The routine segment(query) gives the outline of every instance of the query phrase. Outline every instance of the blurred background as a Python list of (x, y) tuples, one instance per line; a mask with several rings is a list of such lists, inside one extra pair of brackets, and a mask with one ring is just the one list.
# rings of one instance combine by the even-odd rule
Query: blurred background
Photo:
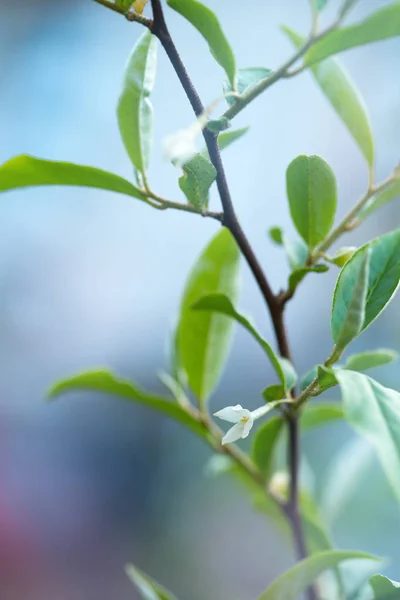
[[(194, 260), (217, 229), (216, 223), (176, 212), (161, 213), (133, 199), (94, 190), (45, 188), (4, 194), (0, 201), (0, 599), (4, 600), (128, 600), (137, 597), (122, 568), (127, 561), (133, 561), (184, 599), (252, 600), (293, 560), (291, 546), (265, 517), (251, 508), (240, 488), (226, 478), (207, 478), (204, 470), (211, 453), (187, 432), (145, 410), (110, 398), (86, 394), (71, 395), (49, 405), (45, 393), (53, 381), (87, 368), (106, 366), (152, 390), (161, 391), (155, 373), (166, 366), (166, 346), (176, 315), (184, 282)], [(21, 153), (97, 166), (131, 178), (131, 167), (119, 137), (115, 111), (125, 59), (142, 29), (88, 0), (62, 1), (34, 0), (24, 3), (0, 0), (0, 163)], [(319, 154), (331, 164), (338, 178), (340, 218), (367, 188), (367, 169), (359, 150), (308, 73), (275, 86), (239, 116), (234, 126), (252, 126), (247, 136), (226, 151), (224, 158), (237, 212), (276, 290), (285, 284), (288, 269), (283, 254), (267, 240), (267, 228), (279, 224), (292, 234), (285, 195), (285, 169), (296, 154)], [(335, 506), (334, 538), (339, 547), (363, 549), (393, 559), (386, 572), (399, 580), (399, 511), (373, 454), (359, 446), (346, 426), (335, 424), (306, 437), (307, 476), (317, 495)], [(213, 3), (241, 66), (277, 67), (293, 50), (278, 27), (285, 23), (306, 34), (310, 20), (308, 0), (262, 1), (221, 0)], [(398, 65), (400, 39), (352, 50), (342, 56), (369, 107), (377, 148), (377, 179), (384, 179), (398, 162), (400, 137)], [(328, 322), (336, 270), (324, 275), (310, 275), (289, 307), (287, 318), (297, 369), (302, 373), (327, 356), (332, 348)], [(183, 200), (177, 184), (178, 171), (162, 160), (162, 137), (192, 123), (193, 116), (171, 68), (161, 50), (155, 94), (156, 138), (150, 175), (153, 188), (172, 199)], [(250, 408), (260, 404), (260, 390), (274, 380), (263, 355), (244, 332), (237, 331), (228, 367), (212, 402), (212, 409), (239, 402)], [(179, 49), (206, 105), (220, 94), (223, 73), (211, 57), (202, 38), (174, 12), (166, 12)], [(352, 351), (384, 346), (400, 350), (399, 298), (352, 347)], [(250, 273), (244, 264), (241, 307), (252, 315), (269, 340), (274, 340), (269, 319)], [(393, 202), (345, 240), (345, 244), (359, 244), (398, 225), (399, 206)], [(347, 498), (326, 483), (338, 452), (347, 453), (359, 491)], [(373, 373), (383, 384), (400, 386), (398, 365)], [(355, 20), (389, 2), (364, 0), (350, 16)], [(340, 2), (332, 0), (322, 20), (329, 23)], [(213, 189), (213, 207), (219, 206)]]

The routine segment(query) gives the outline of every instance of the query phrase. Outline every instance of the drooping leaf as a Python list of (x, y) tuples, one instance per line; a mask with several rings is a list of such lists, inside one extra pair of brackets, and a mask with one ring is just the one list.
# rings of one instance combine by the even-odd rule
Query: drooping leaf
[(383, 468), (397, 498), (400, 500), (400, 392), (384, 387), (364, 374), (346, 370), (337, 370), (336, 374), (342, 393), (345, 417), (357, 432), (365, 437), (376, 449)]
[(304, 591), (326, 570), (334, 568), (342, 562), (353, 559), (357, 559), (361, 558), (373, 560), (380, 560), (375, 557), (361, 552), (353, 551), (330, 550), (317, 553), (303, 560), (277, 578), (271, 585), (259, 598), (259, 600), (283, 600), (281, 599), (293, 600)]
[(125, 569), (128, 576), (139, 592), (143, 600), (177, 600), (175, 596), (170, 592), (132, 564), (128, 564)]
[(400, 2), (396, 2), (374, 13), (359, 23), (332, 32), (312, 46), (305, 56), (305, 63), (309, 65), (313, 64), (331, 55), (341, 52), (350, 48), (382, 40), (400, 35)]
[(57, 383), (49, 391), (49, 398), (53, 399), (70, 392), (98, 392), (117, 396), (126, 400), (136, 402), (161, 413), (170, 418), (183, 424), (202, 437), (206, 435), (205, 428), (189, 414), (178, 405), (163, 397), (148, 393), (143, 390), (134, 383), (127, 380), (118, 378), (108, 371), (92, 371), (79, 374), (75, 376)]
[(260, 427), (253, 439), (253, 459), (263, 476), (268, 479), (270, 472), (273, 456), (274, 448), (282, 429), (284, 423), (282, 417), (273, 417)]
[(287, 192), (291, 215), (296, 228), (301, 236), (311, 249), (313, 248), (325, 238), (331, 229), (335, 216), (337, 201), (336, 177), (329, 165), (321, 158), (317, 156), (306, 156), (302, 155), (293, 160), (287, 170), (286, 178), (287, 182)]
[(227, 75), (232, 87), (235, 87), (236, 64), (234, 54), (217, 18), (213, 11), (201, 3), (196, 0), (168, 0), (168, 5), (180, 14), (186, 19), (198, 30), (208, 43), (211, 52), (215, 59), (222, 67), (225, 71)]
[(380, 208), (391, 201), (400, 197), (400, 173), (399, 176), (395, 177), (391, 183), (381, 191), (374, 194), (370, 199), (366, 205), (357, 216), (357, 219), (364, 220)]
[(230, 299), (220, 293), (215, 293), (200, 297), (196, 303), (192, 307), (194, 311), (204, 311), (214, 313), (219, 313), (227, 316), (239, 322), (255, 339), (266, 353), (281, 382), (285, 386), (292, 384), (293, 377), (289, 370), (287, 362), (277, 356), (270, 345), (266, 341), (258, 332), (246, 317), (236, 311)]
[(157, 38), (151, 34), (147, 29), (139, 39), (132, 51), (126, 66), (122, 92), (118, 101), (117, 113), (120, 132), (126, 151), (134, 166), (140, 173), (145, 173), (148, 167), (153, 138), (154, 121), (153, 116), (153, 108), (149, 98), (154, 86), (157, 61)]
[[(252, 67), (250, 68), (242, 68), (237, 71), (237, 80), (236, 89), (239, 94), (243, 94), (248, 91), (262, 80), (270, 76), (272, 72), (270, 69), (259, 67)], [(228, 94), (233, 91), (232, 82), (226, 79), (223, 84), (223, 90), (226, 95), (226, 100), (229, 105), (232, 105), (237, 101), (233, 96)]]
[(381, 575), (374, 575), (368, 580), (373, 590), (374, 594), (374, 600), (400, 600), (400, 583), (393, 581), (386, 577)]
[(229, 230), (223, 227), (206, 248), (196, 263), (190, 275), (184, 292), (178, 329), (178, 347), (182, 365), (187, 374), (189, 385), (200, 400), (205, 402), (217, 383), (224, 367), (231, 341), (233, 323), (227, 316), (208, 312), (200, 312), (192, 310), (193, 305), (199, 298), (208, 293), (220, 293), (225, 295), (232, 301), (237, 300), (239, 285), (238, 279), (240, 255), (238, 247)]
[(344, 319), (352, 297), (357, 275), (368, 248), (371, 248), (370, 267), (365, 318), (362, 330), (366, 329), (379, 315), (393, 297), (398, 287), (400, 279), (400, 228), (380, 237), (360, 248), (345, 265), (339, 275), (335, 290), (332, 309), (331, 324), (333, 339), (336, 341), (343, 326)]
[[(374, 161), (374, 142), (367, 109), (361, 95), (343, 65), (337, 59), (331, 58), (312, 66), (311, 71), (322, 91), (325, 95), (338, 115), (349, 130), (367, 161), (371, 167)], [(282, 28), (298, 49), (305, 43), (306, 39), (287, 27)]]
[(389, 349), (379, 349), (371, 351), (367, 351), (352, 355), (348, 358), (344, 366), (347, 369), (357, 371), (363, 371), (380, 366), (391, 363), (397, 360), (399, 356), (397, 352)]
[(193, 205), (195, 208), (202, 209), (206, 208), (208, 205), (209, 190), (216, 178), (217, 174), (216, 170), (210, 161), (199, 153), (183, 166), (184, 175), (179, 180), (179, 186), (186, 196), (189, 203)]
[(23, 155), (14, 158), (0, 166), (0, 192), (19, 188), (41, 186), (72, 186), (96, 188), (111, 191), (144, 200), (142, 193), (128, 181), (117, 175), (93, 167), (64, 162), (50, 161)]
[(305, 267), (299, 268), (295, 270), (290, 274), (288, 282), (289, 286), (289, 291), (294, 290), (306, 276), (310, 273), (325, 273), (330, 268), (326, 265), (319, 264), (321, 265), (316, 265), (312, 267)]
[(309, 402), (302, 411), (301, 414), (300, 424), (303, 430), (307, 431), (308, 430), (313, 429), (325, 424), (335, 422), (343, 419), (343, 410), (340, 404), (336, 402)]

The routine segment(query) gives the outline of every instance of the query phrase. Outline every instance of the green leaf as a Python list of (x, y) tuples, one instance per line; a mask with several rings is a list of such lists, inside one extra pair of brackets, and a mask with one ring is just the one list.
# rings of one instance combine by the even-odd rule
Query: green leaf
[(311, 249), (324, 240), (331, 228), (334, 220), (337, 202), (337, 192), (335, 175), (329, 165), (321, 158), (317, 156), (307, 156), (301, 155), (292, 161), (287, 170), (287, 192), (291, 215), (296, 228), (301, 236)]
[(374, 600), (400, 600), (400, 583), (391, 580), (381, 575), (374, 575), (368, 580), (373, 590), (374, 594)]
[(127, 195), (143, 200), (144, 196), (137, 188), (128, 181), (117, 175), (92, 167), (63, 162), (50, 161), (35, 158), (30, 156), (23, 155), (14, 158), (0, 166), (0, 192), (19, 188), (49, 185), (87, 187), (107, 190)]
[(283, 245), (285, 250), (290, 268), (294, 271), (303, 268), (309, 256), (309, 249), (302, 239), (289, 239), (280, 227), (272, 227), (269, 231), (269, 235), (274, 242), (279, 245)]
[[(236, 91), (241, 95), (247, 92), (262, 80), (265, 79), (271, 75), (272, 71), (269, 69), (261, 67), (252, 67), (250, 68), (242, 68), (237, 71), (237, 78)], [(228, 94), (233, 91), (232, 82), (225, 80), (223, 83), (223, 91), (227, 96), (226, 100), (229, 105), (233, 105), (237, 101), (235, 97), (227, 95)]]
[(303, 430), (308, 430), (313, 429), (325, 424), (335, 422), (343, 419), (343, 410), (339, 403), (333, 402), (322, 402), (314, 403), (313, 402), (307, 404), (301, 413), (300, 423)]
[(336, 54), (350, 48), (382, 40), (400, 35), (400, 1), (385, 7), (368, 17), (363, 21), (354, 25), (336, 30), (329, 34), (314, 45), (310, 49), (305, 56), (305, 63), (309, 65), (319, 61), (333, 54)]
[(348, 422), (376, 448), (379, 457), (383, 468), (396, 496), (400, 501), (400, 393), (391, 389), (386, 388), (364, 374), (345, 370), (338, 370), (336, 374), (342, 393), (345, 417)]
[(211, 52), (216, 61), (220, 64), (225, 71), (227, 75), (232, 87), (235, 87), (236, 64), (234, 54), (217, 18), (213, 11), (201, 3), (196, 0), (168, 0), (168, 5), (180, 14), (194, 26), (206, 40), (209, 46)]
[(139, 592), (143, 600), (177, 600), (175, 596), (157, 583), (157, 582), (141, 571), (136, 567), (130, 564), (127, 564), (125, 569), (128, 576)]
[(380, 560), (375, 557), (361, 552), (353, 551), (330, 550), (317, 553), (303, 560), (277, 578), (272, 584), (259, 598), (259, 600), (293, 600), (310, 586), (322, 573), (328, 569), (332, 569), (342, 562), (353, 559), (363, 558), (373, 560)]
[(399, 356), (397, 352), (389, 349), (379, 349), (371, 351), (367, 351), (352, 355), (348, 358), (344, 366), (344, 368), (355, 371), (363, 371), (380, 366), (391, 363), (397, 360)]
[(342, 350), (358, 336), (362, 330), (366, 315), (366, 307), (369, 277), (370, 253), (370, 247), (364, 252), (360, 263), (353, 271), (352, 292), (346, 305), (346, 311), (342, 312), (338, 315), (332, 311), (332, 323), (335, 322), (335, 329), (337, 326), (337, 321), (341, 321), (341, 325), (337, 335), (334, 339), (338, 351)]
[(271, 346), (264, 339), (246, 317), (236, 311), (230, 299), (224, 295), (219, 293), (201, 296), (196, 303), (191, 307), (195, 311), (203, 311), (223, 314), (235, 320), (243, 326), (255, 339), (266, 353), (280, 380), (287, 390), (287, 384), (292, 384), (293, 376), (290, 372), (290, 368), (285, 360), (277, 357)]
[(199, 153), (183, 166), (184, 175), (179, 180), (179, 186), (186, 196), (189, 203), (198, 209), (205, 209), (208, 205), (209, 190), (216, 178), (217, 174), (216, 170), (210, 161)]
[(253, 459), (262, 474), (266, 480), (269, 478), (275, 445), (280, 435), (284, 423), (282, 417), (273, 417), (260, 427), (253, 439)]
[(57, 383), (49, 391), (50, 400), (56, 398), (66, 393), (87, 391), (104, 393), (117, 396), (126, 400), (136, 402), (159, 412), (170, 418), (182, 423), (203, 438), (206, 434), (204, 427), (178, 405), (165, 398), (145, 392), (134, 383), (127, 380), (118, 378), (108, 371), (92, 371), (79, 374), (75, 376)]
[(371, 251), (368, 288), (365, 319), (362, 330), (366, 329), (379, 315), (391, 300), (397, 290), (400, 279), (400, 229), (399, 229), (380, 237), (360, 248), (345, 265), (339, 275), (334, 294), (331, 322), (331, 327), (334, 341), (337, 340), (342, 329), (345, 316), (352, 297), (357, 275), (369, 247)]
[(391, 183), (386, 187), (382, 190), (374, 194), (370, 199), (366, 205), (357, 216), (357, 219), (364, 220), (377, 210), (383, 206), (391, 201), (400, 197), (400, 175), (395, 177)]
[(224, 315), (197, 312), (192, 309), (193, 304), (202, 296), (208, 293), (224, 293), (232, 302), (237, 299), (239, 287), (239, 269), (240, 253), (235, 241), (227, 228), (222, 228), (206, 248), (195, 265), (189, 277), (184, 293), (181, 309), (180, 321), (178, 327), (178, 347), (182, 365), (187, 374), (189, 385), (200, 400), (204, 402), (212, 392), (220, 377), (229, 351), (232, 334), (232, 321)]
[(320, 264), (322, 265), (316, 265), (312, 267), (305, 267), (299, 268), (295, 270), (290, 274), (288, 283), (289, 285), (289, 291), (293, 291), (299, 284), (304, 278), (307, 274), (312, 273), (324, 273), (329, 270), (329, 266)]
[[(246, 134), (250, 127), (245, 127), (240, 129), (234, 130), (225, 131), (219, 134), (218, 139), (218, 144), (221, 151), (229, 147), (233, 143), (241, 138), (245, 134)], [(202, 149), (201, 153), (205, 158), (209, 159), (209, 154), (206, 146)]]
[[(358, 89), (357, 89), (346, 70), (337, 59), (330, 58), (312, 67), (311, 70), (318, 84), (336, 112), (348, 129), (355, 140), (370, 166), (372, 166), (374, 161), (374, 142), (367, 109)], [(283, 29), (291, 39), (294, 45), (298, 48), (305, 44), (306, 39), (285, 26)]]
[(284, 386), (280, 384), (274, 384), (269, 386), (263, 390), (262, 395), (266, 402), (270, 402), (280, 400), (285, 398), (286, 394)]
[(122, 92), (118, 103), (117, 112), (120, 131), (125, 148), (135, 168), (141, 173), (145, 173), (148, 167), (153, 138), (154, 121), (153, 116), (153, 109), (149, 98), (154, 86), (157, 61), (157, 39), (147, 29), (139, 39), (132, 51), (126, 66)]

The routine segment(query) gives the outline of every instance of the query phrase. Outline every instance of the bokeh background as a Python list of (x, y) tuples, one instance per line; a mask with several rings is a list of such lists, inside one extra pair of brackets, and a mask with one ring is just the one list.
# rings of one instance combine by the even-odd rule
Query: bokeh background
[[(122, 567), (131, 560), (169, 587), (182, 599), (252, 600), (294, 559), (289, 544), (265, 517), (251, 508), (241, 490), (226, 478), (208, 478), (204, 472), (211, 453), (182, 429), (139, 407), (88, 394), (71, 395), (49, 405), (45, 392), (55, 380), (87, 368), (106, 366), (152, 390), (161, 390), (155, 373), (166, 366), (166, 345), (175, 319), (185, 279), (193, 261), (216, 230), (217, 224), (176, 212), (160, 213), (135, 200), (99, 191), (51, 188), (3, 194), (0, 205), (0, 593), (1, 600), (130, 600), (136, 597)], [(0, 1), (0, 163), (21, 153), (94, 165), (131, 178), (131, 168), (119, 137), (115, 109), (125, 60), (141, 29), (88, 0), (57, 2), (53, 0)], [(225, 152), (225, 162), (238, 214), (276, 290), (285, 283), (288, 268), (280, 250), (269, 242), (265, 231), (277, 223), (294, 235), (288, 214), (284, 180), (286, 166), (298, 153), (319, 154), (329, 161), (337, 176), (340, 196), (338, 214), (339, 218), (366, 189), (367, 168), (354, 142), (308, 74), (276, 85), (238, 117), (236, 125), (252, 125), (248, 135)], [(385, 572), (399, 579), (399, 512), (373, 454), (358, 444), (346, 426), (333, 425), (306, 437), (305, 448), (308, 462), (307, 477), (319, 497), (335, 509), (334, 537), (339, 547), (362, 549), (393, 558)], [(278, 27), (285, 23), (306, 34), (310, 20), (308, 1), (217, 0), (214, 5), (241, 66), (277, 66), (293, 51)], [(400, 89), (397, 75), (400, 40), (393, 40), (354, 50), (342, 56), (369, 107), (377, 147), (376, 178), (385, 178), (399, 159), (400, 119)], [(329, 312), (336, 271), (309, 277), (289, 307), (287, 319), (297, 368), (303, 373), (330, 353)], [(162, 160), (162, 137), (192, 122), (191, 110), (162, 51), (153, 99), (156, 116), (156, 139), (150, 176), (153, 187), (168, 197), (182, 200), (177, 184), (178, 171)], [(237, 331), (229, 363), (213, 402), (213, 408), (239, 402), (252, 408), (260, 403), (260, 391), (273, 377), (261, 352), (242, 331)], [(206, 104), (220, 94), (222, 71), (213, 61), (202, 38), (170, 10), (167, 15), (178, 46)], [(399, 299), (353, 346), (353, 351), (385, 345), (400, 350)], [(273, 339), (270, 323), (252, 277), (244, 264), (241, 307), (252, 315), (269, 340)], [(393, 202), (345, 241), (357, 245), (398, 225), (399, 206)], [(333, 490), (326, 481), (340, 451), (355, 465), (348, 479), (355, 484), (354, 494), (343, 495), (344, 474)], [(398, 365), (375, 374), (383, 384), (400, 386)], [(356, 19), (388, 2), (363, 0), (350, 17)], [(328, 22), (340, 2), (332, 0), (323, 20)], [(213, 206), (219, 205), (214, 189)]]

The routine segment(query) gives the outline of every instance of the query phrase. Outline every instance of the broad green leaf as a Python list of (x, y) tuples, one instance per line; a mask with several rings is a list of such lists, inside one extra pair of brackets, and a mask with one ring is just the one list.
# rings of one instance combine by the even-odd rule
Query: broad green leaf
[(144, 196), (137, 188), (128, 181), (117, 175), (92, 167), (63, 162), (50, 161), (35, 158), (30, 156), (23, 155), (14, 158), (0, 166), (0, 192), (19, 188), (41, 186), (72, 186), (102, 189), (134, 197), (143, 200)]
[[(312, 66), (311, 70), (318, 84), (325, 95), (354, 138), (370, 166), (372, 166), (374, 161), (374, 142), (368, 115), (367, 109), (360, 93), (352, 81), (344, 66), (337, 59), (331, 58)], [(285, 26), (283, 29), (290, 38), (295, 46), (299, 49), (307, 40)]]
[(287, 182), (287, 192), (291, 215), (296, 228), (301, 236), (311, 249), (324, 240), (331, 228), (334, 220), (337, 202), (337, 192), (335, 175), (329, 165), (321, 158), (317, 156), (307, 156), (301, 155), (292, 161), (287, 170), (286, 178)]
[(371, 351), (367, 351), (352, 355), (348, 358), (344, 366), (347, 369), (357, 371), (363, 371), (380, 366), (391, 363), (397, 360), (399, 356), (397, 352), (389, 349), (379, 349)]
[[(341, 313), (340, 318), (342, 319), (341, 326), (334, 340), (339, 351), (344, 349), (350, 343), (361, 333), (365, 321), (366, 313), (366, 306), (368, 290), (370, 257), (371, 251), (368, 247), (363, 255), (358, 268), (353, 269), (353, 278), (352, 292), (347, 305), (345, 313)], [(337, 316), (332, 313), (332, 322), (337, 320)]]
[(210, 161), (199, 153), (183, 166), (184, 175), (179, 180), (179, 186), (186, 196), (189, 203), (198, 209), (205, 209), (208, 205), (209, 190), (216, 178), (217, 174), (216, 170)]
[(191, 308), (195, 311), (202, 311), (214, 313), (219, 313), (235, 320), (243, 326), (255, 339), (266, 353), (280, 380), (287, 390), (285, 370), (286, 369), (290, 384), (292, 381), (292, 377), (288, 370), (288, 366), (286, 362), (282, 364), (283, 359), (279, 358), (275, 353), (270, 345), (264, 339), (246, 317), (236, 311), (230, 299), (221, 293), (215, 293), (202, 296), (198, 300)]
[(400, 600), (400, 583), (391, 580), (384, 576), (380, 575), (374, 575), (368, 580), (373, 590), (374, 594), (374, 600)]
[(309, 65), (317, 62), (333, 54), (336, 54), (350, 48), (382, 40), (400, 35), (400, 2), (395, 2), (371, 15), (361, 22), (332, 32), (312, 46), (305, 56), (305, 63)]
[(232, 87), (235, 87), (236, 65), (234, 54), (217, 18), (213, 11), (201, 3), (196, 0), (167, 0), (168, 5), (180, 14), (194, 26), (198, 30), (208, 43), (211, 52), (215, 59), (222, 67), (225, 71)]
[(364, 374), (345, 370), (338, 370), (336, 374), (342, 393), (345, 417), (355, 430), (366, 438), (376, 449), (384, 470), (396, 496), (400, 501), (400, 393), (394, 390), (386, 388)]
[[(243, 94), (247, 92), (262, 80), (265, 79), (271, 75), (272, 71), (269, 69), (261, 67), (252, 67), (250, 68), (242, 68), (237, 71), (236, 90), (239, 94)], [(232, 81), (224, 80), (223, 87), (224, 94), (228, 94), (233, 91)], [(232, 95), (227, 95), (226, 100), (229, 105), (235, 104), (236, 100)]]
[(299, 268), (295, 270), (290, 274), (288, 282), (290, 292), (297, 287), (307, 274), (312, 273), (325, 273), (330, 268), (326, 265), (316, 265), (312, 267), (305, 267)]
[(377, 210), (383, 206), (391, 201), (400, 197), (400, 175), (395, 177), (391, 183), (386, 187), (382, 191), (378, 192), (372, 196), (366, 205), (357, 216), (357, 219), (364, 220)]
[(310, 586), (324, 571), (334, 568), (342, 562), (353, 559), (363, 558), (373, 560), (380, 560), (375, 557), (361, 552), (353, 551), (330, 550), (317, 553), (303, 560), (287, 571), (275, 580), (272, 584), (259, 598), (259, 600), (293, 600)]
[(204, 427), (178, 405), (165, 398), (145, 392), (134, 383), (127, 380), (118, 378), (111, 373), (106, 371), (92, 371), (79, 374), (75, 376), (57, 383), (49, 391), (49, 398), (53, 399), (70, 392), (98, 392), (117, 396), (126, 400), (136, 402), (159, 412), (170, 418), (180, 422), (202, 437), (206, 435)]
[(130, 564), (126, 565), (126, 573), (139, 592), (143, 600), (176, 600), (176, 597), (171, 593), (161, 586), (158, 583), (136, 567)]
[(263, 476), (267, 479), (269, 478), (274, 449), (276, 443), (282, 430), (284, 423), (282, 417), (273, 417), (260, 427), (254, 436), (253, 447), (253, 459)]
[(269, 231), (269, 235), (274, 242), (279, 245), (283, 245), (285, 250), (290, 268), (294, 271), (303, 268), (309, 256), (309, 249), (302, 239), (289, 239), (280, 227), (272, 227)]
[(325, 424), (335, 422), (343, 419), (343, 410), (340, 404), (335, 402), (319, 402), (317, 403), (312, 401), (305, 406), (301, 413), (300, 423), (303, 430), (308, 430), (313, 429)]
[(184, 292), (178, 329), (178, 347), (182, 365), (187, 374), (189, 384), (193, 391), (202, 402), (206, 400), (216, 385), (222, 372), (230, 346), (233, 324), (230, 319), (223, 315), (206, 312), (201, 313), (192, 310), (193, 304), (201, 297), (206, 294), (218, 293), (226, 295), (232, 302), (237, 299), (239, 287), (239, 269), (240, 253), (235, 241), (228, 229), (222, 228), (206, 248), (196, 263), (190, 275)]
[(141, 173), (145, 173), (148, 167), (153, 138), (154, 121), (153, 116), (153, 108), (149, 98), (154, 86), (157, 61), (157, 39), (147, 29), (139, 39), (132, 51), (126, 66), (122, 92), (119, 99), (117, 110), (118, 120), (121, 136), (126, 150), (135, 168)]
[(335, 289), (332, 309), (331, 326), (334, 341), (338, 339), (350, 303), (360, 266), (369, 247), (371, 250), (370, 267), (365, 319), (362, 330), (366, 329), (379, 315), (391, 300), (397, 290), (400, 279), (400, 228), (380, 237), (360, 248), (345, 265), (339, 275)]

